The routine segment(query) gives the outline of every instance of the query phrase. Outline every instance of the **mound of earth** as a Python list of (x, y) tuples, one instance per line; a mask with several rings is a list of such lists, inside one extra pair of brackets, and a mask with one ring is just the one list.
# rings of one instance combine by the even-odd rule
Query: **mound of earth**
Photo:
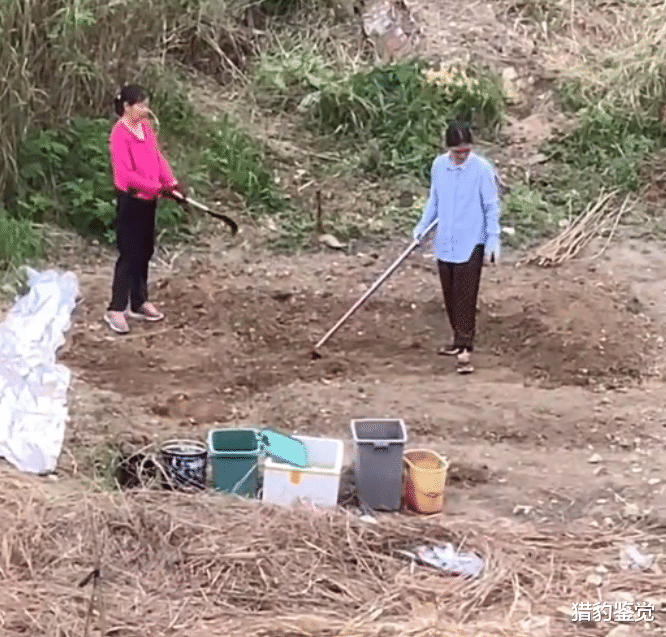
[(491, 305), (487, 314), (482, 314), (480, 327), (483, 347), (493, 350), (503, 361), (527, 376), (544, 379), (554, 384), (587, 384), (598, 381), (610, 386), (644, 377), (647, 370), (649, 345), (652, 335), (650, 322), (641, 312), (640, 303), (624, 289), (582, 278), (574, 280), (553, 276), (536, 284), (513, 289), (511, 294)]

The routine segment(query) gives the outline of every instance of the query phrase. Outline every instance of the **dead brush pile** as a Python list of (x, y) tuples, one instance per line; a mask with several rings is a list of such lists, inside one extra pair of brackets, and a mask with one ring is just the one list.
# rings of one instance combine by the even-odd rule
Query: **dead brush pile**
[[(440, 520), (420, 520), (397, 515), (381, 517), (378, 524), (367, 523), (344, 511), (290, 510), (234, 501), (214, 494), (192, 496), (145, 491), (130, 495), (65, 493), (65, 486), (0, 475), (0, 626), (3, 634), (70, 637), (94, 634), (139, 637), (184, 634), (193, 636), (232, 635), (262, 637), (370, 637), (408, 635), (420, 637), (527, 635), (535, 617), (550, 624), (555, 635), (586, 634), (559, 609), (571, 609), (572, 602), (594, 601), (599, 593), (586, 587), (585, 579), (600, 562), (608, 567), (600, 597), (610, 599), (614, 590), (630, 591), (638, 601), (666, 597), (664, 578), (647, 572), (626, 572), (616, 567), (619, 545), (644, 538), (656, 552), (658, 530), (616, 529), (612, 532), (545, 533), (526, 528), (516, 531), (497, 523), (491, 528), (466, 528)], [(471, 581), (407, 563), (395, 553), (416, 543), (440, 543), (448, 541), (479, 553), (487, 563), (482, 576)], [(97, 568), (103, 578), (95, 585), (81, 583)]]

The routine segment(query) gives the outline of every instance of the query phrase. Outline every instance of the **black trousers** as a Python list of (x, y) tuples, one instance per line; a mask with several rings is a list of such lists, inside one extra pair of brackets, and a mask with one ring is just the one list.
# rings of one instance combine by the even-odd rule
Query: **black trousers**
[(115, 268), (112, 290), (112, 297), (108, 311), (125, 311), (130, 300), (131, 311), (137, 312), (148, 299), (147, 283), (149, 262), (154, 252), (155, 230), (156, 200), (148, 201), (133, 197), (120, 191), (117, 195), (116, 224), (117, 244), (119, 255)]
[(476, 323), (476, 307), (484, 255), (484, 244), (479, 244), (474, 249), (468, 261), (464, 263), (453, 263), (438, 261), (438, 267), (445, 305), (450, 324), (454, 335), (454, 347), (460, 347), (473, 351)]

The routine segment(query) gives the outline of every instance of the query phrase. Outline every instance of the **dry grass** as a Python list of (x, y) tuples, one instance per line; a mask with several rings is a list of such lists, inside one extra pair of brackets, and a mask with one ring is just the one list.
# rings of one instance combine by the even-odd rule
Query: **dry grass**
[[(445, 519), (422, 520), (398, 515), (380, 517), (378, 524), (365, 523), (346, 511), (290, 510), (237, 501), (213, 494), (192, 496), (154, 491), (121, 494), (82, 493), (71, 484), (45, 483), (0, 471), (0, 587), (0, 621), (4, 634), (73, 637), (89, 633), (135, 637), (175, 634), (268, 637), (381, 637), (411, 635), (415, 637), (472, 637), (528, 634), (529, 616), (548, 616), (557, 635), (586, 634), (556, 609), (578, 601), (594, 601), (599, 593), (585, 587), (585, 578), (600, 562), (609, 569), (600, 597), (610, 599), (610, 591), (624, 589), (641, 601), (666, 597), (664, 578), (647, 572), (623, 572), (616, 566), (620, 546), (627, 541), (647, 541), (652, 552), (662, 552), (663, 527), (571, 531), (515, 529), (498, 521), (490, 528), (448, 524)], [(404, 562), (395, 552), (418, 543), (449, 541), (480, 553), (487, 562), (483, 576), (473, 581), (452, 577)], [(93, 607), (89, 613), (93, 582), (80, 584), (96, 568), (101, 574)]]
[(650, 3), (636, 2), (627, 3), (610, 1), (590, 3), (572, 2), (571, 25), (550, 39), (550, 51), (547, 57), (549, 66), (559, 77), (580, 83), (586, 97), (590, 103), (641, 117), (656, 117), (666, 97), (666, 25), (663, 18), (666, 7), (665, 0), (658, 0)]
[[(0, 194), (16, 174), (16, 149), (26, 131), (37, 122), (49, 125), (66, 122), (71, 115), (98, 115), (109, 110), (112, 98), (120, 84), (136, 80), (135, 74), (144, 70), (146, 56), (164, 61), (168, 57), (187, 63), (227, 81), (244, 68), (254, 45), (249, 29), (243, 26), (241, 19), (245, 8), (241, 0), (210, 1), (188, 6), (178, 0), (150, 0), (146, 2), (74, 2), (70, 0), (39, 0), (27, 3), (20, 0), (7, 0), (0, 15), (0, 31), (13, 36), (0, 40), (0, 70), (4, 81), (0, 93), (0, 112), (3, 122), (3, 137), (0, 143)], [(127, 37), (128, 26), (141, 25)]]

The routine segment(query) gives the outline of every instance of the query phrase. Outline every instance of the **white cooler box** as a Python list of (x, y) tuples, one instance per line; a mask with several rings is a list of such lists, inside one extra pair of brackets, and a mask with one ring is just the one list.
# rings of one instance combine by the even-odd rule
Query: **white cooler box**
[(279, 463), (267, 456), (265, 462), (262, 500), (268, 503), (288, 506), (300, 499), (319, 506), (332, 507), (337, 505), (343, 459), (344, 447), (342, 440), (299, 436), (292, 436), (306, 445), (310, 467), (301, 469), (292, 465)]

